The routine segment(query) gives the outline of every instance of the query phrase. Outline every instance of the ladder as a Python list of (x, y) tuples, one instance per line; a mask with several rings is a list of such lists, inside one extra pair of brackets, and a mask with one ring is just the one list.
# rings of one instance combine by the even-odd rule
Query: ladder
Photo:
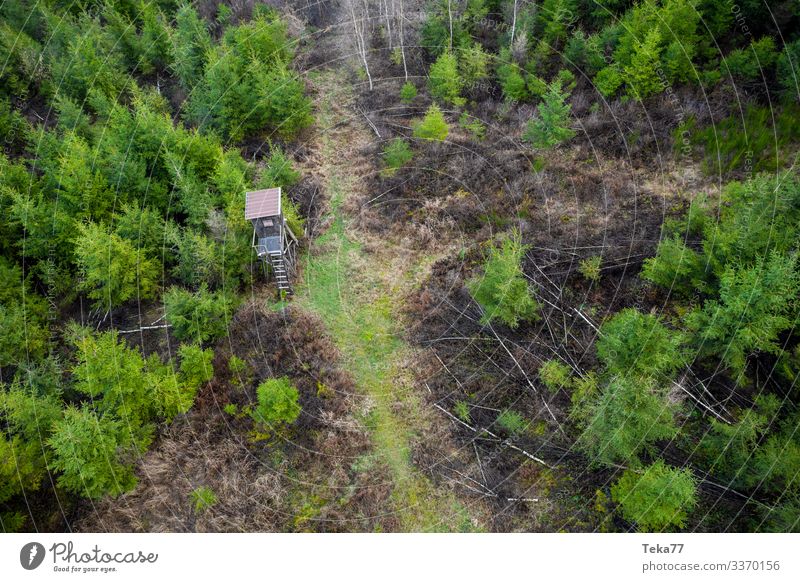
[(285, 263), (284, 260), (283, 253), (279, 251), (269, 252), (269, 259), (273, 275), (275, 278), (278, 290), (282, 293), (284, 292), (288, 294), (292, 294), (292, 289), (289, 281)]

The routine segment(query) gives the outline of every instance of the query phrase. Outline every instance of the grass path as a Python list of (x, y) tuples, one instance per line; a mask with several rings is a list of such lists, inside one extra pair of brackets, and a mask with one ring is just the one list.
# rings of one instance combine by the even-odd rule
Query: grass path
[(430, 257), (409, 255), (385, 239), (378, 251), (366, 252), (360, 242), (366, 235), (355, 230), (346, 209), (347, 198), (363, 189), (361, 174), (369, 171), (369, 163), (360, 152), (359, 145), (372, 138), (344, 105), (350, 100), (345, 85), (332, 73), (325, 73), (314, 78), (319, 94), (317, 120), (321, 128), (317, 153), (310, 170), (320, 177), (329, 202), (327, 229), (313, 244), (304, 259), (303, 278), (297, 287), (296, 302), (321, 316), (361, 390), (373, 405), (366, 422), (371, 430), (374, 452), (387, 467), (392, 478), (392, 502), (402, 531), (456, 531), (473, 529), (473, 523), (465, 508), (449, 492), (437, 489), (411, 462), (411, 444), (415, 435), (423, 433), (428, 419), (408, 364), (413, 361), (413, 351), (401, 338), (400, 309), (405, 291), (418, 282), (432, 261)]

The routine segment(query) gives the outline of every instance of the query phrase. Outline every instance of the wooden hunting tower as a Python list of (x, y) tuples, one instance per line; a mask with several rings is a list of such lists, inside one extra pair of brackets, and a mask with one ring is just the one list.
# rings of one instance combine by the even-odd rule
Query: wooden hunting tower
[(264, 262), (265, 267), (268, 266), (274, 277), (279, 291), (289, 293), (293, 291), (288, 277), (295, 275), (295, 253), (298, 242), (296, 237), (287, 226), (281, 207), (281, 187), (255, 191), (246, 193), (245, 219), (250, 220), (254, 227), (253, 246), (257, 252), (258, 258)]

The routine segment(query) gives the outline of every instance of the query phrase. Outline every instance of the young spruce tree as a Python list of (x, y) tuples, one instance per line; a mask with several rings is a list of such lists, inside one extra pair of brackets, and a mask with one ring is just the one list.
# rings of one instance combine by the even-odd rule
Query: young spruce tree
[(521, 266), (521, 262), (525, 249), (518, 231), (514, 231), (502, 244), (499, 248), (493, 248), (484, 266), (484, 274), (477, 277), (467, 284), (472, 295), (484, 310), (483, 323), (488, 323), (495, 319), (499, 319), (507, 325), (513, 328), (517, 327), (521, 321), (532, 321), (538, 319), (539, 305), (531, 294)]

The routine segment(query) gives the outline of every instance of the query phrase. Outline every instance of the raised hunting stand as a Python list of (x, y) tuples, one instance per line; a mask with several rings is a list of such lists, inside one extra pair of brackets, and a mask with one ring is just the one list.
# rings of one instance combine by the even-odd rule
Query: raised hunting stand
[(256, 250), (258, 258), (264, 262), (265, 268), (267, 264), (275, 278), (278, 290), (282, 293), (292, 293), (289, 277), (295, 275), (295, 257), (298, 240), (287, 225), (281, 209), (281, 187), (255, 191), (246, 193), (245, 219), (250, 220), (254, 227), (253, 246)]

